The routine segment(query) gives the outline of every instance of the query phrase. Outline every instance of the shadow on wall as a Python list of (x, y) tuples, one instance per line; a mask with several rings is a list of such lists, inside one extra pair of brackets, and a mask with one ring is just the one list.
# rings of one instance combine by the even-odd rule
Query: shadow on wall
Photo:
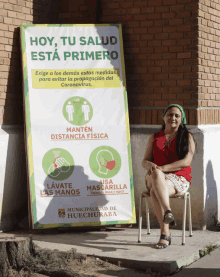
[[(34, 0), (34, 12), (37, 12), (34, 16), (34, 24), (40, 23), (61, 24), (93, 24), (97, 22), (97, 20), (100, 16), (100, 9), (97, 9), (97, 6), (100, 6), (96, 0), (80, 0), (76, 1), (64, 0), (51, 0), (47, 1), (41, 0), (38, 1)], [(98, 11), (98, 16), (97, 14)]]
[(192, 183), (190, 187), (189, 191), (191, 195), (192, 215), (193, 224), (193, 228), (202, 230), (203, 229), (205, 224), (204, 221), (204, 184), (205, 170), (203, 164), (204, 142), (204, 136), (201, 130), (196, 128), (190, 128), (189, 131), (193, 134), (195, 142), (195, 151), (193, 159), (191, 164), (192, 170), (191, 177), (192, 175)]
[[(7, 157), (3, 157), (6, 161), (6, 166), (5, 171), (1, 218), (1, 228), (5, 231), (18, 227), (19, 225), (28, 229), (28, 210), (27, 177), (26, 165), (25, 142), (22, 129), (16, 130), (15, 126), (19, 125), (23, 126), (24, 122), (22, 82), (20, 34), (20, 27), (15, 27), (13, 31), (12, 44), (7, 46), (5, 53), (7, 53), (10, 60), (8, 71), (5, 94), (2, 94), (5, 100), (4, 107), (0, 109), (0, 115), (2, 128), (9, 136), (8, 142)], [(33, 0), (33, 23), (52, 23), (52, 17), (53, 19), (56, 5), (53, 4), (58, 0), (48, 2), (41, 0)], [(8, 124), (13, 128), (7, 128)]]
[(4, 96), (5, 100), (4, 109), (1, 109), (1, 123), (4, 127), (4, 125), (23, 125), (23, 108), (22, 97), (23, 99), (22, 92), (22, 72), (21, 68), (20, 45), (20, 31), (18, 27), (14, 29), (12, 40), (12, 46), (8, 46), (8, 54), (10, 58), (10, 62), (8, 71), (6, 88)]
[[(22, 73), (20, 38), (20, 27), (15, 27), (13, 31), (12, 46), (8, 46), (7, 52), (10, 59), (9, 69), (7, 77), (6, 92), (4, 97), (5, 103), (5, 107), (0, 110), (0, 117), (2, 121), (2, 127), (9, 135), (5, 176), (1, 220), (3, 220), (2, 225), (4, 230), (10, 230), (17, 227), (28, 228), (28, 224), (27, 220), (28, 216), (28, 201), (26, 161), (25, 149), (26, 139), (22, 134), (23, 130), (19, 133), (8, 131), (8, 128), (4, 128), (5, 125), (9, 125), (14, 126), (19, 125), (24, 126), (24, 120), (23, 96), (22, 85)], [(101, 16), (101, 7), (100, 0), (85, 0), (81, 1), (57, 0), (33, 0), (33, 24), (59, 24), (94, 23), (98, 23)]]
[[(45, 186), (41, 192), (42, 197), (45, 197), (45, 201), (41, 203), (41, 207), (38, 206), (38, 210), (44, 209), (43, 205), (47, 207), (44, 215), (35, 224), (35, 228), (43, 228), (40, 224), (48, 224), (49, 221), (51, 225), (52, 224), (62, 224), (62, 227), (69, 227), (70, 222), (87, 222), (91, 226), (89, 223), (92, 222), (100, 222), (100, 213), (96, 210), (99, 206), (101, 213), (102, 211), (102, 207), (109, 203), (104, 194), (102, 195), (100, 190), (98, 191), (99, 195), (94, 195), (92, 187), (100, 186), (100, 182), (93, 180), (89, 180), (88, 176), (84, 172), (84, 168), (81, 166), (69, 166), (64, 164), (62, 167), (58, 167), (52, 171), (50, 173), (46, 178), (43, 185)], [(90, 209), (94, 209), (94, 211), (80, 211), (74, 210), (81, 207)], [(68, 201), (71, 197), (72, 206), (69, 201), (65, 204), (64, 196)], [(87, 204), (86, 198), (90, 197), (91, 202)], [(71, 184), (71, 186), (66, 188), (65, 184)], [(63, 179), (67, 175), (71, 174), (67, 179)], [(87, 195), (84, 199), (80, 194)], [(67, 208), (73, 209), (68, 213)], [(94, 197), (96, 201), (92, 202), (92, 197)], [(78, 219), (81, 217), (83, 220)], [(81, 205), (83, 201), (84, 205)]]
[[(96, 7), (101, 5), (95, 0), (78, 0), (80, 1), (60, 0), (33, 0), (33, 24), (60, 24), (94, 23), (101, 17), (101, 9)], [(7, 46), (5, 58), (10, 58), (9, 71), (5, 73), (6, 89), (3, 98), (5, 101), (5, 108), (0, 109), (0, 117), (3, 125), (24, 125), (23, 114), (23, 106), (22, 79), (21, 60), (20, 37), (20, 27), (15, 27), (13, 31), (12, 43)], [(27, 22), (28, 21), (22, 22), (22, 24)]]
[(205, 226), (207, 223), (207, 228), (208, 230), (211, 226), (215, 225), (217, 217), (218, 205), (217, 187), (214, 175), (212, 163), (209, 159), (206, 169), (206, 181), (207, 189), (205, 201), (204, 212), (204, 216)]
[(18, 130), (10, 128), (5, 130), (9, 135), (6, 163), (4, 181), (1, 218), (1, 229), (4, 231), (8, 231), (18, 227), (16, 226), (18, 222), (22, 222), (25, 227), (28, 228), (28, 217), (27, 186), (26, 163), (24, 145), (24, 138), (22, 134), (22, 129), (18, 129)]

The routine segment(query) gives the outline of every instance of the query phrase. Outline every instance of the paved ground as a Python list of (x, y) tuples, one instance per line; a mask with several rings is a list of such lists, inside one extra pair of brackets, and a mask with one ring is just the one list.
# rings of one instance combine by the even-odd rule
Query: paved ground
[[(154, 246), (158, 240), (159, 236), (159, 229), (151, 229), (151, 235), (147, 235), (145, 229), (142, 233), (142, 239), (141, 244), (137, 242), (138, 228), (107, 228), (106, 231), (58, 231), (48, 231), (48, 233), (40, 233), (30, 234), (26, 231), (16, 231), (8, 233), (4, 233), (0, 234), (0, 238), (10, 236), (32, 236), (35, 243), (42, 248), (57, 249), (61, 251), (66, 251), (74, 248), (80, 253), (94, 256), (106, 259), (109, 261), (120, 261), (122, 265), (142, 269), (146, 269), (150, 267), (155, 270), (157, 270), (167, 274), (172, 273), (183, 266), (190, 266), (174, 276), (179, 277), (187, 276), (181, 274), (187, 273), (188, 276), (196, 276), (194, 271), (200, 270), (198, 277), (209, 276), (216, 277), (207, 270), (213, 267), (213, 272), (220, 269), (220, 250), (215, 250), (209, 255), (199, 260), (199, 250), (203, 250), (206, 246), (214, 244), (220, 245), (220, 231), (193, 231), (193, 237), (188, 237), (188, 230), (186, 233), (186, 245), (182, 246), (182, 230), (172, 230), (172, 245), (165, 249), (161, 250), (154, 249)], [(205, 268), (204, 274), (208, 271), (208, 275), (201, 275), (202, 271), (200, 268)], [(212, 266), (211, 259), (214, 263)], [(198, 260), (195, 264), (191, 264)], [(193, 274), (189, 275), (191, 271)], [(203, 263), (207, 260), (206, 264)], [(218, 276), (220, 276), (219, 270)]]
[(182, 271), (178, 273), (173, 275), (173, 277), (209, 277), (207, 276), (215, 277), (219, 277), (220, 275), (220, 248), (217, 249), (210, 253), (210, 255), (207, 255), (189, 266)]

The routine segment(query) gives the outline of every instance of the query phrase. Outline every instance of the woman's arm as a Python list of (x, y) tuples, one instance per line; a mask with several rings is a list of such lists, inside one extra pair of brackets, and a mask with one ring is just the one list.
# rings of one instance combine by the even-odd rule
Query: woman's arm
[(155, 168), (156, 170), (157, 165), (152, 162), (153, 160), (153, 146), (154, 134), (150, 136), (148, 140), (145, 152), (144, 158), (142, 162), (142, 166), (147, 170), (149, 175), (151, 171), (152, 172)]
[(191, 163), (194, 155), (195, 149), (195, 145), (193, 137), (189, 132), (189, 151), (185, 157), (185, 158), (175, 162), (158, 167), (156, 168), (158, 168), (164, 172), (168, 172), (177, 171), (189, 166)]

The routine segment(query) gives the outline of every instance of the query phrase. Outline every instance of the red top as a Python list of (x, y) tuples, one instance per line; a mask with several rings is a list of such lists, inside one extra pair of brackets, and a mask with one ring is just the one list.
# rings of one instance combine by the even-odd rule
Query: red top
[[(164, 131), (163, 130), (154, 134), (153, 149), (153, 153), (154, 163), (159, 166), (172, 163), (179, 160), (176, 153), (176, 135), (171, 141), (170, 139), (169, 144), (167, 147), (165, 144), (167, 141)], [(183, 176), (185, 178), (190, 182), (192, 177), (191, 176), (191, 166), (182, 169), (178, 171), (166, 172), (175, 174), (179, 176)]]

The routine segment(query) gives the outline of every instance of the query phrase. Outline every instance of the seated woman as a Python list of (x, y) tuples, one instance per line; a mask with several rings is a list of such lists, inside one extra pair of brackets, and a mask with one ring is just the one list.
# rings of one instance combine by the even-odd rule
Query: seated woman
[(191, 178), (191, 164), (195, 149), (195, 145), (193, 135), (186, 129), (186, 117), (183, 109), (180, 105), (174, 104), (170, 104), (165, 110), (162, 116), (163, 122), (162, 130), (150, 136), (150, 137), (147, 143), (146, 150), (142, 164), (147, 171), (146, 180), (146, 186), (152, 199), (155, 212), (160, 225), (161, 234), (159, 242), (154, 246), (159, 249), (165, 248), (171, 244), (171, 234), (169, 228), (169, 224), (172, 226), (176, 225), (173, 214), (170, 207), (169, 198), (171, 196), (184, 193), (189, 189)]

